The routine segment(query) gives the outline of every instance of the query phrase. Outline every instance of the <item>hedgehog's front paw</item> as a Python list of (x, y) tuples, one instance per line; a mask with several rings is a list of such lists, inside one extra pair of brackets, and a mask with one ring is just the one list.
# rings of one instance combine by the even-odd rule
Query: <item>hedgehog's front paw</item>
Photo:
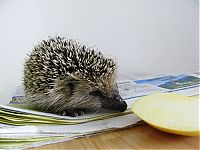
[(78, 110), (66, 110), (62, 112), (62, 115), (65, 116), (69, 116), (73, 117), (80, 116), (85, 114), (84, 110), (80, 109), (76, 109)]

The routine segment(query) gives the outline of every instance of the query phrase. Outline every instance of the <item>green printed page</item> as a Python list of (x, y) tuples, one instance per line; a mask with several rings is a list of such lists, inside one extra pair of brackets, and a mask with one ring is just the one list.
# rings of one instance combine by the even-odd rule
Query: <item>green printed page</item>
[(35, 145), (41, 143), (47, 142), (51, 142), (61, 140), (63, 140), (69, 137), (65, 136), (55, 136), (53, 137), (48, 137), (32, 138), (28, 138), (30, 139), (24, 138), (19, 139), (15, 138), (0, 138), (0, 149), (13, 149), (26, 148), (28, 145), (30, 148), (30, 145)]
[[(110, 113), (98, 115), (94, 115), (89, 118), (89, 117), (78, 118), (74, 117), (64, 117), (56, 115), (58, 117), (55, 117), (55, 115), (50, 116), (38, 114), (34, 113), (32, 115), (29, 110), (29, 113), (20, 112), (18, 108), (16, 111), (15, 107), (13, 111), (10, 106), (8, 110), (6, 105), (6, 107), (4, 107), (0, 106), (0, 123), (11, 125), (36, 125), (47, 124), (66, 125), (71, 125), (83, 123), (100, 120), (116, 117), (126, 115), (132, 113), (130, 110), (124, 111), (126, 112), (114, 113)], [(72, 119), (75, 118), (77, 119)], [(21, 108), (20, 110), (22, 110)], [(43, 112), (42, 114), (44, 114)]]

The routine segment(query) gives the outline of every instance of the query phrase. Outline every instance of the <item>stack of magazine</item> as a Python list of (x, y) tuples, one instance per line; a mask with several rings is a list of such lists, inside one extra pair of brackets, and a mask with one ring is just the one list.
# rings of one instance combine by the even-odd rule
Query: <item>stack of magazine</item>
[(118, 113), (101, 112), (94, 114), (88, 114), (81, 116), (75, 117), (61, 116), (53, 114), (41, 112), (25, 109), (20, 108), (20, 102), (24, 95), (22, 86), (15, 88), (14, 93), (12, 99), (8, 105), (0, 105), (0, 149), (20, 149), (58, 142), (70, 140), (80, 137), (87, 136), (106, 131), (115, 130), (130, 127), (141, 123), (141, 119), (139, 118), (131, 112), (131, 106), (134, 101), (143, 96), (148, 95), (153, 93), (164, 92), (174, 92), (182, 94), (189, 96), (194, 96), (199, 95), (199, 86), (200, 80), (198, 74), (176, 74), (171, 75), (167, 75), (146, 77), (141, 79), (128, 79), (119, 81), (118, 85), (120, 93), (123, 99), (127, 102), (128, 106), (127, 111)]

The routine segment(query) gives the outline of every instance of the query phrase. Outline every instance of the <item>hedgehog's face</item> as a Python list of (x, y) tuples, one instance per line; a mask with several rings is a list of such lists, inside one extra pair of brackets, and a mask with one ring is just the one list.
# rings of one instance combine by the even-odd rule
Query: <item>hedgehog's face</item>
[(109, 110), (119, 111), (122, 112), (126, 110), (127, 106), (126, 102), (124, 101), (123, 100), (120, 95), (117, 87), (117, 85), (116, 83), (113, 87), (109, 87), (109, 89), (106, 88), (108, 87), (96, 88), (94, 85), (94, 88), (89, 92), (89, 96), (91, 99), (95, 99), (101, 103), (102, 108)]
[(73, 89), (72, 95), (71, 99), (74, 99), (74, 103), (75, 101), (77, 103), (76, 107), (81, 108), (88, 109), (92, 110), (97, 111), (102, 108), (105, 109), (109, 110), (120, 111), (121, 112), (126, 110), (127, 106), (126, 102), (122, 100), (121, 96), (119, 94), (116, 81), (111, 78), (107, 78), (105, 82), (101, 83), (95, 83), (90, 81), (84, 80), (77, 81), (73, 86), (71, 85), (70, 89)]

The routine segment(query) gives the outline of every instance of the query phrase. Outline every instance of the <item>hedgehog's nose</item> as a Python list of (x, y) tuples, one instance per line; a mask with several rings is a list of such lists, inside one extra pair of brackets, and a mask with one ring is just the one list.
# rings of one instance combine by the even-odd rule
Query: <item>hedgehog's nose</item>
[(116, 109), (120, 111), (121, 112), (125, 111), (127, 108), (127, 103), (125, 101), (121, 101), (116, 104)]
[(117, 94), (113, 97), (117, 100), (116, 106), (115, 104), (115, 109), (121, 112), (125, 111), (127, 108), (127, 103), (124, 101), (123, 100), (121, 96)]
[(115, 94), (114, 98), (110, 99), (107, 99), (107, 101), (104, 101), (103, 109), (104, 107), (104, 109), (117, 111), (120, 112), (118, 111), (122, 112), (126, 110), (127, 108), (127, 103), (124, 101), (123, 100), (121, 97), (122, 96), (116, 95)]

